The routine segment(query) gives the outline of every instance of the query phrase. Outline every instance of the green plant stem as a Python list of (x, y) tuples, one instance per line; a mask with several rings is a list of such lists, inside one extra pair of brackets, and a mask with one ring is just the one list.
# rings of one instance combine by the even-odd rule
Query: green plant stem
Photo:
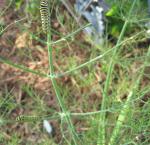
[[(110, 82), (111, 76), (114, 66), (114, 61), (117, 51), (119, 47), (118, 45), (122, 39), (128, 23), (127, 20), (124, 25), (121, 33), (115, 48), (113, 52), (112, 58), (110, 63), (106, 79), (106, 82), (104, 88), (103, 94), (103, 98), (101, 106), (101, 110), (105, 110), (107, 105), (108, 96), (107, 92), (108, 92)], [(99, 137), (98, 140), (97, 145), (105, 145), (105, 127), (106, 121), (105, 123), (106, 119), (106, 112), (103, 112), (100, 116), (100, 118), (99, 123), (100, 121), (99, 128), (99, 135), (98, 133)]]
[[(114, 68), (116, 55), (117, 55), (117, 52), (120, 47), (119, 47), (122, 40), (128, 24), (129, 20), (130, 17), (136, 2), (136, 0), (134, 0), (134, 1), (130, 10), (128, 18), (125, 22), (124, 24), (121, 32), (116, 45), (113, 52), (112, 57), (110, 62), (109, 67), (107, 74), (105, 85), (104, 84), (103, 98), (101, 106), (101, 110), (105, 110), (107, 108), (108, 96), (108, 92), (111, 76)], [(105, 129), (106, 119), (106, 112), (102, 112), (104, 113), (101, 113), (99, 121), (100, 122), (99, 125), (98, 138), (97, 145), (105, 145), (106, 143), (106, 139), (105, 135), (106, 135)]]
[(142, 77), (145, 69), (145, 67), (148, 61), (148, 59), (150, 56), (150, 47), (149, 47), (146, 58), (145, 59), (144, 63), (144, 67), (143, 67), (141, 72), (138, 78), (135, 82), (135, 84), (132, 88), (123, 107), (118, 117), (118, 119), (116, 123), (115, 128), (114, 127), (113, 132), (110, 139), (109, 145), (115, 145), (116, 143), (117, 138), (119, 135), (124, 122), (127, 116), (128, 112), (129, 111), (133, 96), (136, 92), (137, 88), (138, 88)]
[(25, 72), (31, 73), (37, 75), (41, 77), (48, 77), (47, 74), (42, 73), (38, 71), (36, 71), (34, 70), (29, 68), (22, 65), (16, 64), (0, 56), (0, 62), (5, 63), (3, 64), (8, 64), (8, 65), (21, 70)]
[(53, 76), (54, 76), (54, 72), (53, 59), (52, 52), (52, 48), (49, 42), (51, 42), (51, 37), (50, 30), (47, 35), (47, 41), (48, 51), (49, 61), (49, 65), (51, 77), (52, 84), (56, 94), (56, 96), (62, 111), (64, 115), (62, 119), (64, 118), (68, 124), (70, 132), (71, 132), (73, 141), (75, 145), (77, 145), (77, 137), (76, 133), (74, 129), (74, 127), (70, 118), (69, 113), (67, 113), (67, 111), (65, 107), (60, 93), (56, 80)]
[(56, 78), (65, 76), (71, 74), (71, 73), (83, 68), (84, 67), (88, 65), (97, 61), (110, 53), (117, 47), (119, 47), (123, 45), (129, 41), (130, 41), (143, 33), (145, 33), (145, 31), (140, 31), (142, 32), (139, 32), (133, 36), (126, 39), (127, 40), (121, 41), (119, 41), (121, 42), (116, 45), (118, 46), (115, 46), (108, 50), (102, 54), (84, 63), (80, 65), (65, 72), (59, 74), (55, 74), (54, 78), (55, 77)]
[(6, 8), (1, 12), (0, 16), (1, 18), (10, 7), (13, 1), (14, 0), (11, 0)]
[(23, 17), (22, 19), (16, 20), (13, 22), (9, 24), (3, 29), (0, 31), (0, 35), (1, 35), (9, 28), (13, 25), (18, 23), (27, 19), (27, 17)]
[[(74, 68), (63, 73), (57, 74), (56, 73), (53, 77), (57, 78), (65, 76), (71, 74), (73, 72), (83, 68), (84, 67), (90, 64), (95, 62), (96, 61), (97, 61), (105, 56), (114, 50), (115, 47), (112, 48), (108, 50), (104, 53), (103, 54), (96, 57), (88, 61), (87, 62), (80, 65)], [(44, 73), (42, 73), (38, 71), (36, 71), (32, 69), (26, 67), (22, 65), (16, 64), (0, 56), (0, 62), (4, 63), (15, 68), (22, 70), (25, 72), (27, 72), (40, 76), (40, 77), (51, 78), (51, 76)], [(146, 31), (141, 31), (143, 32), (140, 32), (133, 36), (123, 41), (119, 44), (118, 43), (118, 47), (121, 46), (127, 42), (130, 41), (141, 34), (142, 33)], [(49, 45), (53, 45), (51, 42)], [(46, 44), (47, 44), (47, 42), (43, 43)]]
[(123, 107), (121, 112), (120, 113), (116, 124), (111, 137), (109, 145), (115, 145), (116, 139), (118, 136), (120, 131), (120, 127), (121, 128), (126, 117), (127, 112), (129, 111), (129, 107), (131, 99), (134, 93), (132, 92), (134, 91), (131, 91), (128, 96), (126, 101)]

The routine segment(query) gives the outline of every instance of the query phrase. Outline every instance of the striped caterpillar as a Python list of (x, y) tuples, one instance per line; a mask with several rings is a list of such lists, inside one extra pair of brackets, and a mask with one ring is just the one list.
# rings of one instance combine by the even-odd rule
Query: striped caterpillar
[(42, 28), (45, 33), (47, 32), (50, 26), (50, 18), (49, 9), (48, 5), (49, 7), (48, 0), (41, 0), (40, 5), (40, 11), (42, 24)]
[(16, 121), (21, 122), (28, 122), (37, 121), (41, 119), (41, 116), (27, 116), (21, 115), (17, 117), (16, 116)]

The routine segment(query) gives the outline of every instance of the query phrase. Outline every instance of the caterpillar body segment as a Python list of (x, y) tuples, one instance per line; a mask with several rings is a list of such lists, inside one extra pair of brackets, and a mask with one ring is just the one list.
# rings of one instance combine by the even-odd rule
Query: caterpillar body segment
[(48, 0), (41, 0), (40, 5), (40, 12), (41, 16), (42, 28), (45, 33), (47, 33), (50, 26), (50, 20), (49, 7)]

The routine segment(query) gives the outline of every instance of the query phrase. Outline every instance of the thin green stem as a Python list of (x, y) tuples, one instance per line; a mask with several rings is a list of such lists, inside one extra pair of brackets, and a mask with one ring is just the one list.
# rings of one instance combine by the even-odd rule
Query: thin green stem
[[(130, 17), (136, 2), (136, 0), (134, 0), (134, 1), (130, 10), (128, 18), (125, 22), (124, 24), (121, 32), (116, 45), (113, 52), (109, 66), (109, 68), (107, 74), (105, 85), (104, 84), (103, 98), (101, 106), (101, 110), (105, 110), (107, 108), (108, 96), (108, 91), (111, 78), (112, 73), (114, 68), (115, 62), (115, 58), (117, 54), (119, 47), (120, 49), (119, 44), (120, 44), (122, 40), (128, 24), (129, 20)], [(106, 143), (106, 139), (105, 135), (106, 135), (105, 129), (106, 119), (106, 112), (103, 112), (100, 116), (99, 123), (100, 121), (99, 125), (99, 129), (98, 138), (97, 145), (105, 145)]]
[(48, 75), (40, 72), (38, 71), (36, 71), (27, 67), (24, 67), (26, 66), (16, 64), (0, 56), (0, 62), (5, 63), (3, 64), (8, 64), (8, 65), (21, 70), (25, 72), (27, 72), (43, 77), (48, 77)]
[(54, 77), (56, 78), (65, 76), (71, 74), (71, 73), (83, 68), (88, 65), (93, 63), (99, 60), (110, 53), (115, 49), (117, 48), (115, 47), (119, 47), (123, 45), (129, 41), (133, 40), (135, 38), (145, 32), (146, 31), (142, 31), (140, 32), (139, 32), (133, 36), (126, 39), (127, 40), (121, 41), (120, 40), (120, 44), (118, 41), (118, 44), (114, 47), (113, 47), (102, 54), (84, 63), (80, 65), (65, 72), (63, 73), (57, 74), (56, 73)]
[[(41, 77), (50, 78), (52, 77), (57, 78), (65, 76), (71, 74), (71, 73), (83, 68), (88, 65), (95, 62), (96, 61), (97, 61), (105, 56), (111, 52), (116, 48), (114, 47), (108, 50), (104, 53), (103, 54), (96, 57), (76, 67), (63, 73), (53, 75), (53, 76), (45, 74), (46, 73), (42, 73), (38, 71), (36, 71), (32, 69), (26, 67), (22, 65), (16, 64), (8, 60), (7, 59), (0, 56), (0, 62), (5, 63), (3, 64), (7, 64), (13, 67), (24, 71), (24, 72), (28, 72), (39, 76)], [(142, 31), (133, 36), (119, 43), (121, 44), (118, 44), (118, 47), (123, 45), (127, 42), (132, 40), (138, 36), (142, 33), (146, 31)], [(52, 43), (49, 43), (49, 45), (52, 45)], [(43, 43), (46, 44), (47, 44), (47, 42)]]
[(52, 41), (51, 40), (51, 38), (50, 31), (47, 36), (47, 42), (48, 50), (49, 63), (50, 73), (52, 77), (54, 74), (54, 68), (53, 63), (52, 52), (52, 48), (50, 44), (48, 44), (48, 42)]
[(11, 5), (13, 1), (14, 0), (11, 0), (6, 8), (1, 12), (0, 17), (2, 17), (9, 8)]
[[(121, 33), (115, 48), (113, 52), (113, 53), (109, 67), (107, 74), (106, 80), (103, 93), (103, 98), (101, 106), (101, 110), (105, 110), (107, 105), (108, 95), (107, 93), (109, 88), (110, 81), (114, 66), (114, 62), (118, 48), (119, 48), (118, 44), (119, 44), (123, 37), (123, 35), (126, 29), (128, 22), (126, 21), (124, 25)], [(99, 124), (99, 136), (98, 140), (97, 145), (105, 145), (105, 127), (106, 121), (105, 123), (106, 119), (106, 112), (102, 113), (100, 116), (100, 120), (98, 121), (102, 124)]]
[(145, 67), (148, 61), (148, 59), (150, 56), (150, 47), (149, 47), (144, 63), (144, 67), (143, 67), (139, 76), (135, 83), (135, 84), (132, 88), (123, 107), (121, 110), (120, 115), (119, 113), (118, 119), (115, 126), (113, 130), (113, 132), (110, 139), (109, 145), (115, 145), (116, 143), (117, 137), (119, 136), (121, 128), (122, 127), (126, 117), (127, 117), (128, 111), (129, 111), (133, 96), (135, 93), (137, 88), (138, 88), (142, 77), (145, 69)]
[[(73, 37), (87, 27), (91, 25), (90, 23), (86, 25), (85, 25), (74, 31), (66, 35), (61, 37), (61, 38), (55, 41), (48, 42), (49, 43), (51, 44), (49, 45), (54, 45), (59, 43), (62, 42), (63, 42), (72, 37)], [(47, 42), (46, 43), (45, 41), (41, 39), (37, 36), (32, 33), (29, 33), (30, 36), (39, 42), (41, 42), (43, 44), (47, 44)]]
[[(73, 140), (75, 145), (77, 145), (77, 140), (76, 142), (77, 138), (78, 138), (74, 129), (74, 127), (70, 118), (69, 114), (68, 114), (63, 102), (58, 86), (56, 80), (53, 76), (54, 76), (54, 72), (53, 59), (52, 52), (52, 48), (50, 44), (51, 43), (47, 43), (48, 48), (49, 64), (50, 71), (52, 84), (56, 94), (56, 96), (62, 111), (65, 115), (66, 116), (63, 116), (68, 124), (70, 131), (72, 135)], [(47, 35), (47, 42), (51, 42), (51, 35), (49, 30), (49, 33)]]
[(2, 34), (9, 28), (13, 25), (18, 23), (27, 19), (27, 17), (24, 17), (24, 18), (17, 20), (16, 20), (8, 25), (3, 29), (0, 31), (0, 36)]

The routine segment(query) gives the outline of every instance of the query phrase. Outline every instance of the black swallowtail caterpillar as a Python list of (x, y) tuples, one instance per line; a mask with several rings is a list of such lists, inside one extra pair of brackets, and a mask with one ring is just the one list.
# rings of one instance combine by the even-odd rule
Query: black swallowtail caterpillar
[(40, 116), (27, 116), (21, 115), (17, 117), (16, 116), (16, 121), (21, 122), (29, 122), (38, 121), (42, 119), (42, 117)]
[(48, 0), (41, 0), (40, 5), (40, 10), (42, 25), (43, 31), (46, 33), (48, 30), (50, 26), (50, 13), (49, 15), (50, 11), (49, 13), (49, 7)]

